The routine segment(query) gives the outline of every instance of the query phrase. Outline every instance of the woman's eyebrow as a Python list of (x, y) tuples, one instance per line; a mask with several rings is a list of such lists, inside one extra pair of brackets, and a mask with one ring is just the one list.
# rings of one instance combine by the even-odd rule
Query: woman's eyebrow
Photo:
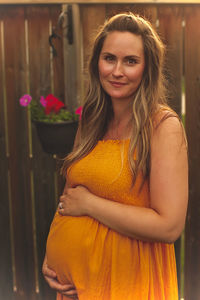
[[(131, 55), (128, 55), (123, 58), (128, 59), (132, 59), (132, 58), (136, 59), (140, 59), (141, 57), (137, 55), (133, 55), (135, 54)], [(116, 55), (112, 53), (108, 52), (104, 52), (100, 53), (103, 55), (107, 55), (111, 56), (116, 57)]]
[(136, 59), (140, 59), (142, 57), (135, 55), (128, 55), (124, 57), (127, 59), (134, 59), (132, 58)]
[(100, 54), (105, 55), (116, 56), (114, 54), (107, 52), (103, 52)]

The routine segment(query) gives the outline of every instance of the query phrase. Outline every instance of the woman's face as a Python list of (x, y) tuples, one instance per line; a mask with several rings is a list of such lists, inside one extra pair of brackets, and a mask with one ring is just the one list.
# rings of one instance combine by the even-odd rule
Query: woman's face
[(99, 76), (101, 84), (104, 90), (110, 95), (112, 100), (121, 100), (132, 101), (132, 97), (141, 82), (145, 65), (143, 45), (142, 37), (129, 32), (123, 32), (115, 31), (110, 33), (109, 33), (104, 42), (99, 58), (98, 66), (99, 70)]

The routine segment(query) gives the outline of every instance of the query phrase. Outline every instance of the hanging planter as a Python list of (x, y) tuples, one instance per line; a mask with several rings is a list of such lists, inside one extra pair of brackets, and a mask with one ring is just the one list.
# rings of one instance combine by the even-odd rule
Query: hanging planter
[(44, 151), (50, 154), (65, 155), (67, 155), (72, 149), (76, 133), (78, 126), (78, 121), (66, 121), (54, 123), (50, 123), (38, 121), (34, 121), (39, 139), (41, 144)]
[(45, 99), (42, 95), (40, 98), (40, 101), (32, 100), (31, 96), (27, 94), (20, 98), (20, 105), (26, 107), (30, 108), (31, 118), (32, 122), (35, 124), (38, 136), (44, 151), (50, 154), (56, 154), (67, 155), (72, 149), (78, 125), (78, 121), (81, 117), (82, 107), (79, 107), (75, 112), (71, 112), (66, 109), (65, 104), (50, 93)]

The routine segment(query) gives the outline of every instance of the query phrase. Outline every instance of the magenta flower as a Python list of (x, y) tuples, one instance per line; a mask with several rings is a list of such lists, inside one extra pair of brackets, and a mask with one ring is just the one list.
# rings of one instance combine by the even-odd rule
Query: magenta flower
[(21, 97), (19, 101), (20, 101), (20, 105), (25, 107), (28, 106), (32, 99), (32, 97), (30, 95), (26, 94), (25, 95)]
[(44, 107), (46, 107), (47, 104), (47, 100), (43, 97), (45, 96), (41, 96), (40, 101), (41, 105)]
[(46, 102), (45, 113), (47, 115), (51, 114), (49, 113), (54, 113), (58, 114), (60, 112), (61, 108), (64, 108), (64, 103), (57, 98), (51, 94), (49, 94), (45, 99)]
[(79, 115), (79, 120), (81, 120), (82, 113), (83, 107), (81, 106), (77, 108), (75, 112), (75, 114)]

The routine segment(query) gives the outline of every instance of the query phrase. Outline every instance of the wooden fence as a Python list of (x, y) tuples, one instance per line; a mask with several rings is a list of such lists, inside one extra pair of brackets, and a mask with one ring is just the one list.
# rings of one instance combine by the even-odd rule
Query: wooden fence
[[(35, 128), (31, 126), (30, 117), (19, 105), (18, 99), (25, 93), (30, 93), (35, 99), (52, 92), (61, 99), (71, 103), (65, 83), (73, 79), (72, 90), (75, 105), (79, 100), (81, 93), (76, 93), (77, 82), (75, 78), (70, 78), (69, 70), (65, 70), (69, 65), (64, 63), (66, 55), (71, 51), (69, 45), (63, 48), (63, 39), (54, 40), (58, 56), (53, 58), (49, 45), (48, 39), (52, 29), (56, 24), (62, 9), (61, 5), (51, 5), (36, 5), (0, 6), (0, 193), (1, 197), (0, 206), (1, 217), (0, 222), (0, 299), (10, 300), (27, 299), (34, 300), (55, 299), (55, 293), (49, 289), (41, 274), (41, 267), (45, 250), (45, 244), (50, 224), (56, 208), (58, 196), (61, 192), (63, 183), (58, 173), (59, 162), (57, 158), (43, 152), (35, 132)], [(79, 28), (82, 35), (83, 65), (86, 64), (91, 37), (98, 26), (104, 22), (105, 18), (121, 11), (132, 11), (144, 15), (154, 24), (167, 46), (167, 54), (166, 73), (171, 84), (171, 95), (169, 102), (180, 115), (183, 91), (186, 96), (186, 128), (189, 145), (190, 169), (190, 198), (185, 236), (185, 289), (184, 296), (185, 300), (197, 300), (200, 296), (200, 202), (200, 101), (200, 5), (110, 4), (77, 4), (71, 6), (82, 26)], [(180, 277), (180, 242), (177, 242), (177, 263)], [(76, 61), (81, 62), (81, 51), (79, 57), (72, 56), (71, 66), (76, 65)], [(84, 82), (84, 68), (79, 67)], [(58, 33), (62, 36), (62, 31), (58, 28)]]

